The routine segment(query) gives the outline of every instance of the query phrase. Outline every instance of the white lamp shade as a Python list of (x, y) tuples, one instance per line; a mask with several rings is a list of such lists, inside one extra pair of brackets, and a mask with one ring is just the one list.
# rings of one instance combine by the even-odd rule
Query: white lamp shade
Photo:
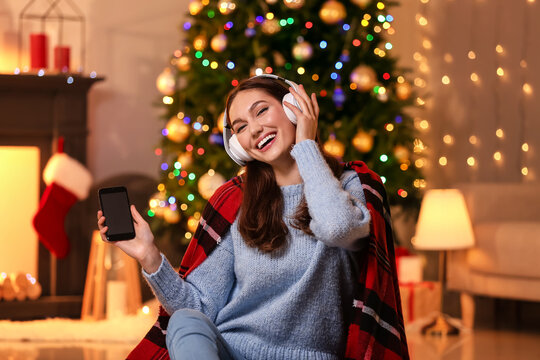
[(458, 189), (435, 189), (427, 191), (423, 199), (416, 228), (416, 234), (412, 241), (414, 248), (421, 250), (451, 250), (467, 248), (474, 245), (474, 237), (470, 219), (463, 195)]

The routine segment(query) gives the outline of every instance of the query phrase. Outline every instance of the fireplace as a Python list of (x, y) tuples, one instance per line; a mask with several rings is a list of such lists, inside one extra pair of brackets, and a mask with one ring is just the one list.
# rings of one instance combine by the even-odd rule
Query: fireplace
[[(72, 207), (66, 219), (65, 228), (70, 241), (71, 249), (67, 257), (60, 260), (54, 259), (38, 239), (29, 220), (37, 209), (39, 197), (46, 188), (41, 175), (46, 164), (53, 153), (56, 139), (60, 136), (65, 138), (64, 151), (81, 163), (86, 165), (87, 111), (87, 94), (91, 86), (102, 79), (71, 75), (0, 75), (0, 149), (5, 151), (0, 159), (5, 159), (0, 165), (0, 178), (9, 179), (1, 173), (10, 171), (10, 182), (1, 181), (0, 204), (13, 201), (13, 193), (17, 196), (18, 204), (28, 202), (27, 206), (14, 207), (13, 225), (5, 233), (0, 227), (0, 240), (3, 245), (12, 244), (13, 259), (4, 262), (5, 267), (19, 266), (18, 260), (29, 261), (27, 272), (34, 272), (43, 289), (42, 295), (38, 300), (12, 301), (0, 301), (0, 318), (17, 320), (50, 317), (76, 317), (80, 315), (91, 236), (86, 221), (87, 214), (85, 202), (79, 202)], [(18, 232), (14, 221), (21, 221), (23, 228)], [(27, 239), (19, 244), (14, 236), (23, 236)], [(13, 168), (21, 169), (21, 164), (25, 164), (19, 176)], [(28, 259), (16, 259), (27, 254)], [(0, 260), (0, 272), (5, 271)], [(27, 240), (34, 234), (34, 240)]]

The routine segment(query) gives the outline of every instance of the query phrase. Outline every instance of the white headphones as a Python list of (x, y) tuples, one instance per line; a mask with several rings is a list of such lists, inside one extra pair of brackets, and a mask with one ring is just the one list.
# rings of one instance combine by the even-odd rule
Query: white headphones
[[(238, 165), (243, 166), (253, 159), (240, 144), (235, 134), (232, 134), (232, 130), (227, 123), (227, 112), (225, 109), (223, 120), (224, 129), (223, 134), (224, 146), (227, 153)], [(282, 99), (282, 105), (286, 115), (292, 123), (296, 125), (297, 121), (296, 116), (283, 102), (288, 102), (295, 106), (301, 110), (301, 108), (297, 101), (294, 97), (292, 93), (288, 92)], [(299, 92), (298, 87), (295, 83), (291, 81), (273, 74), (262, 74), (249, 78), (252, 79), (258, 77), (265, 77), (277, 80), (281, 80), (292, 87), (295, 91)]]

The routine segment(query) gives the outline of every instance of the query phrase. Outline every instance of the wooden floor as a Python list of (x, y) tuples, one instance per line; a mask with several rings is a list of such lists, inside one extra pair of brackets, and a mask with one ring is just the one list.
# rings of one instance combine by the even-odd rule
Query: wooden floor
[[(408, 338), (411, 360), (435, 360), (439, 359), (450, 360), (479, 360), (540, 359), (540, 333), (532, 332), (520, 332), (505, 330), (480, 329), (469, 333), (464, 333), (458, 336), (445, 338), (427, 338), (418, 334), (408, 334)], [(23, 342), (0, 342), (0, 359), (25, 360), (55, 360), (59, 359), (94, 360), (111, 360), (124, 359), (134, 344), (96, 343), (71, 343), (51, 342), (45, 343)]]

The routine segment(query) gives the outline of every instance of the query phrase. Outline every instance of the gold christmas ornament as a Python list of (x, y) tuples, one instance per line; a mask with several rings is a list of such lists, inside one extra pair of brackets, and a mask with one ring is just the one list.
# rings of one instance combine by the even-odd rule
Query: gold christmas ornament
[(281, 27), (278, 20), (274, 18), (275, 19), (268, 20), (270, 19), (265, 19), (262, 24), (262, 30), (265, 34), (272, 35), (280, 31)]
[(201, 34), (201, 35), (196, 36), (193, 42), (193, 46), (196, 50), (200, 51), (204, 50), (207, 46), (208, 44), (208, 40), (206, 36)]
[(195, 217), (191, 216), (190, 216), (187, 221), (187, 227), (190, 232), (195, 233), (196, 230), (199, 223), (199, 222)]
[(174, 75), (170, 68), (165, 68), (161, 74), (158, 77), (156, 81), (156, 86), (159, 91), (164, 95), (171, 95), (175, 92), (176, 82)]
[(217, 126), (220, 132), (223, 133), (224, 127), (223, 120), (224, 116), (224, 112), (220, 112), (222, 113), (218, 116), (217, 125)]
[(226, 49), (227, 45), (227, 36), (224, 34), (217, 34), (212, 38), (211, 43), (211, 48), (216, 52), (222, 52)]
[(200, 13), (200, 12), (204, 7), (204, 6), (201, 1), (197, 0), (191, 0), (189, 4), (189, 11), (192, 16), (194, 16)]
[(350, 77), (350, 81), (356, 85), (358, 91), (371, 91), (376, 84), (377, 80), (376, 74), (374, 70), (370, 67), (366, 65), (360, 65), (351, 72)]
[(347, 15), (345, 7), (341, 2), (334, 0), (329, 0), (324, 3), (319, 12), (320, 18), (327, 24), (335, 24), (344, 19)]
[(404, 163), (408, 161), (409, 159), (410, 153), (407, 147), (406, 147), (402, 145), (397, 145), (394, 147), (394, 151), (393, 151), (396, 158), (400, 163)]
[(305, 2), (305, 0), (284, 0), (284, 3), (288, 8), (293, 9), (298, 9), (304, 6)]
[(225, 15), (227, 15), (233, 12), (236, 8), (236, 3), (230, 0), (220, 0), (218, 4), (218, 8), (221, 13)]
[(167, 132), (167, 137), (171, 140), (175, 142), (181, 143), (187, 139), (190, 133), (190, 127), (181, 120), (175, 116), (170, 119), (166, 126)]
[(198, 189), (199, 193), (203, 198), (207, 200), (214, 194), (215, 190), (221, 186), (227, 180), (220, 174), (213, 171), (209, 173), (208, 172), (203, 175), (199, 178), (198, 185)]
[(408, 82), (404, 81), (406, 82), (396, 84), (396, 95), (398, 99), (403, 100), (407, 100), (410, 96), (412, 91), (411, 86)]
[(171, 224), (178, 223), (180, 220), (180, 214), (178, 211), (174, 210), (169, 207), (165, 207), (163, 213), (163, 217), (166, 222)]
[(295, 44), (292, 51), (294, 58), (298, 60), (299, 61), (306, 61), (310, 59), (312, 57), (313, 53), (313, 49), (310, 43), (305, 41), (300, 43)]
[(178, 162), (181, 164), (181, 169), (185, 170), (191, 166), (193, 162), (193, 158), (191, 154), (192, 153), (186, 152), (184, 153), (182, 153), (178, 156), (177, 161)]
[(191, 65), (191, 61), (189, 57), (184, 55), (177, 59), (176, 64), (177, 68), (181, 71), (182, 71), (186, 72), (190, 70)]
[(358, 6), (362, 9), (365, 9), (371, 2), (371, 0), (351, 0), (351, 2)]
[(352, 140), (353, 147), (354, 146), (359, 152), (363, 153), (367, 153), (372, 150), (374, 143), (374, 137), (373, 135), (362, 130), (360, 130), (354, 137)]
[(333, 156), (338, 158), (342, 158), (345, 152), (345, 148), (344, 144), (337, 140), (336, 141), (335, 135), (330, 135), (330, 139), (326, 141), (323, 146), (324, 151)]

